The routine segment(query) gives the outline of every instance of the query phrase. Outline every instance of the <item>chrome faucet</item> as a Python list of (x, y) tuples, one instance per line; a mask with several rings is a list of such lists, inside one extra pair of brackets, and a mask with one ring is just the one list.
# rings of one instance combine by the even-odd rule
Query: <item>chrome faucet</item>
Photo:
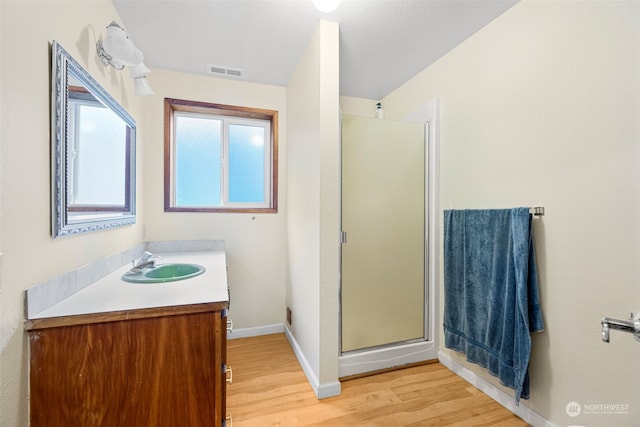
[(126, 274), (138, 274), (143, 270), (149, 268), (154, 268), (155, 266), (156, 259), (161, 258), (160, 256), (154, 255), (146, 250), (142, 256), (137, 262), (133, 261), (133, 267)]

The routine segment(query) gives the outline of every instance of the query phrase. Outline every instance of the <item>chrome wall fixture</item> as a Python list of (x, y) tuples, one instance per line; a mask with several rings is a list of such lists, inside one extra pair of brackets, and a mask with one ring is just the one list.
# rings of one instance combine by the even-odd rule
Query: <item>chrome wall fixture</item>
[(530, 207), (529, 210), (530, 214), (536, 216), (544, 216), (545, 212), (545, 208), (540, 206), (536, 207)]
[(96, 46), (98, 56), (101, 62), (107, 67), (109, 65), (118, 70), (122, 70), (125, 66), (129, 66), (129, 73), (134, 82), (135, 95), (151, 95), (154, 93), (148, 82), (147, 77), (151, 71), (143, 62), (144, 57), (142, 53), (133, 43), (126, 31), (113, 20), (106, 28), (106, 33), (103, 39), (97, 41)]
[(602, 340), (608, 343), (610, 339), (609, 335), (610, 329), (614, 329), (634, 334), (636, 340), (640, 342), (640, 312), (636, 313), (632, 312), (629, 317), (629, 320), (620, 320), (604, 317), (601, 319), (602, 331)]

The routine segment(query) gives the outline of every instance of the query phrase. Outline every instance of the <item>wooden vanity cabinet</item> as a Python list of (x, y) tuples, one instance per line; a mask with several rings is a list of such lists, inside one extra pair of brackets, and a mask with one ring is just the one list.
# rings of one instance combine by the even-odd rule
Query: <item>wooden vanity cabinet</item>
[(183, 427), (224, 426), (226, 413), (225, 400), (226, 376), (224, 370), (226, 359), (226, 302), (222, 302), (108, 313), (32, 320), (27, 322), (30, 346), (30, 427), (117, 427)]

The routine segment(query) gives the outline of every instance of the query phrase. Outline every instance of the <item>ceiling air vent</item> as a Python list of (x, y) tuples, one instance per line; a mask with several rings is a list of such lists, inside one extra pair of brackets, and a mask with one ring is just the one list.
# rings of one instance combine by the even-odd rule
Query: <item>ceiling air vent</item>
[(244, 71), (241, 69), (227, 67), (214, 65), (209, 65), (208, 67), (209, 73), (217, 76), (221, 76), (240, 78), (244, 78)]

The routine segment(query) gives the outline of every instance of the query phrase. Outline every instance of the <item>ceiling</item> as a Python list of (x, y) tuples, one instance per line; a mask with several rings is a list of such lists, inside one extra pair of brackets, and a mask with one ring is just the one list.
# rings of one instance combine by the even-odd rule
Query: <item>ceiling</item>
[[(129, 33), (136, 46), (144, 53), (145, 64), (152, 69), (163, 69), (207, 75), (211, 65), (243, 70), (243, 81), (282, 86), (286, 86), (293, 71), (321, 19), (339, 23), (340, 63), (340, 94), (377, 100), (384, 97), (514, 5), (519, 0), (344, 0), (335, 12), (324, 14), (315, 9), (311, 0), (112, 0), (123, 22), (119, 22)], [(149, 81), (153, 86), (153, 74)]]

